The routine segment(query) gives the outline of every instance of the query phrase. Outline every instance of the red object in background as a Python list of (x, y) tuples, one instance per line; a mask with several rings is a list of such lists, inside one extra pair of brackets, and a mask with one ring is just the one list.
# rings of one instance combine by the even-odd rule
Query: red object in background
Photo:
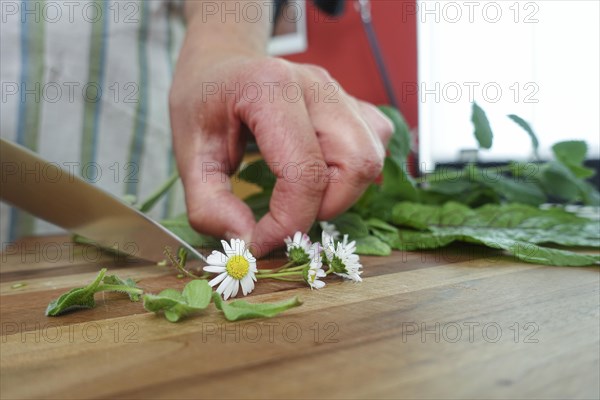
[[(307, 2), (307, 18), (308, 50), (304, 53), (283, 57), (291, 61), (316, 64), (326, 68), (348, 93), (360, 99), (376, 104), (389, 104), (381, 77), (371, 50), (359, 13), (355, 7), (355, 1), (347, 1), (344, 14), (338, 18), (329, 17), (317, 10), (311, 2)], [(413, 88), (417, 81), (417, 49), (416, 2), (397, 0), (371, 0), (372, 16), (373, 24), (401, 111), (412, 131), (416, 131), (418, 123), (418, 96), (403, 93), (403, 82), (406, 88), (407, 81)]]

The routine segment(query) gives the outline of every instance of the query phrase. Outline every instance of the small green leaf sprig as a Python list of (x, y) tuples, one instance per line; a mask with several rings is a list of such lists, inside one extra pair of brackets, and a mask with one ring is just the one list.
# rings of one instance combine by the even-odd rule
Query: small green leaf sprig
[(251, 303), (244, 301), (224, 302), (218, 293), (213, 293), (212, 289), (206, 280), (195, 279), (187, 283), (182, 292), (174, 289), (166, 289), (157, 294), (144, 293), (131, 278), (124, 280), (114, 275), (106, 276), (107, 269), (103, 268), (92, 282), (86, 286), (72, 289), (50, 302), (46, 310), (46, 315), (53, 317), (77, 310), (94, 308), (96, 304), (93, 296), (98, 292), (107, 291), (120, 292), (128, 295), (131, 301), (138, 302), (142, 296), (144, 308), (150, 312), (163, 313), (166, 319), (171, 322), (177, 322), (184, 318), (202, 311), (206, 309), (212, 300), (228, 321), (235, 321), (252, 318), (268, 318), (273, 317), (284, 311), (302, 304), (301, 300), (297, 297), (274, 303)]
[(94, 280), (87, 286), (73, 289), (65, 293), (58, 298), (50, 302), (46, 310), (46, 316), (57, 316), (78, 309), (91, 308), (95, 307), (94, 295), (99, 292), (105, 291), (120, 292), (128, 295), (131, 301), (139, 301), (140, 297), (143, 293), (143, 290), (136, 286), (136, 282), (131, 279), (123, 280), (114, 275), (105, 276), (107, 269), (103, 268)]

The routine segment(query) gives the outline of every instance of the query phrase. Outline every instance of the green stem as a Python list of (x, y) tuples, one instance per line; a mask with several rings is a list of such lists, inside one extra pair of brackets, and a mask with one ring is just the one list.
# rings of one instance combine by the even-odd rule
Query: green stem
[(282, 266), (274, 269), (261, 269), (257, 272), (262, 273), (273, 273), (278, 272), (289, 267), (294, 265), (294, 261), (290, 261), (288, 262)]
[(154, 206), (170, 189), (177, 181), (179, 179), (179, 175), (176, 170), (168, 179), (163, 185), (162, 185), (140, 205), (139, 210), (144, 213), (150, 211)]
[(258, 275), (262, 276), (264, 271), (264, 273), (269, 274), (287, 272), (293, 272), (300, 271), (304, 269), (308, 266), (308, 264), (305, 264), (291, 268), (279, 268), (274, 270), (259, 270), (259, 274)]
[(297, 282), (302, 282), (305, 280), (301, 279), (293, 279), (281, 277), (273, 277), (269, 279), (281, 280), (280, 281)]
[(259, 279), (270, 278), (275, 278), (285, 276), (291, 276), (295, 275), (299, 276), (303, 275), (301, 271), (296, 271), (292, 272), (284, 272), (268, 274), (263, 274), (257, 275), (255, 276)]
[(140, 295), (144, 293), (142, 289), (134, 288), (127, 286), (121, 285), (101, 284), (96, 288), (95, 292), (106, 291), (115, 291), (127, 293), (132, 294), (136, 294)]

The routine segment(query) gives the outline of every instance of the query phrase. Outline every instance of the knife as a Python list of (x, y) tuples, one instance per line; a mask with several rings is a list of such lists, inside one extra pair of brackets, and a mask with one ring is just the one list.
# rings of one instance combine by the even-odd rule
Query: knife
[(139, 211), (112, 195), (61, 168), (55, 163), (50, 163), (24, 147), (0, 138), (0, 199), (47, 221), (91, 240), (98, 246), (120, 251), (134, 257), (157, 262), (165, 259), (164, 250), (167, 246), (173, 249), (185, 248), (189, 257), (206, 261), (204, 256), (177, 236)]

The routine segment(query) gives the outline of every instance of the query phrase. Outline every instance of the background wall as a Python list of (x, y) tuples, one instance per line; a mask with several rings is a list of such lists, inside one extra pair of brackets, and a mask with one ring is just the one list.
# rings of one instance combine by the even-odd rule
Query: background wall
[[(389, 103), (358, 12), (355, 7), (355, 1), (347, 1), (345, 13), (338, 18), (329, 17), (321, 13), (308, 0), (307, 13), (308, 37), (308, 50), (304, 53), (283, 57), (291, 61), (317, 64), (326, 68), (348, 93), (363, 100), (378, 104), (385, 104)], [(389, 0), (371, 0), (373, 23), (388, 69), (401, 110), (414, 133), (418, 123), (418, 96), (408, 96), (402, 93), (403, 82), (417, 82), (417, 37), (415, 1)]]

